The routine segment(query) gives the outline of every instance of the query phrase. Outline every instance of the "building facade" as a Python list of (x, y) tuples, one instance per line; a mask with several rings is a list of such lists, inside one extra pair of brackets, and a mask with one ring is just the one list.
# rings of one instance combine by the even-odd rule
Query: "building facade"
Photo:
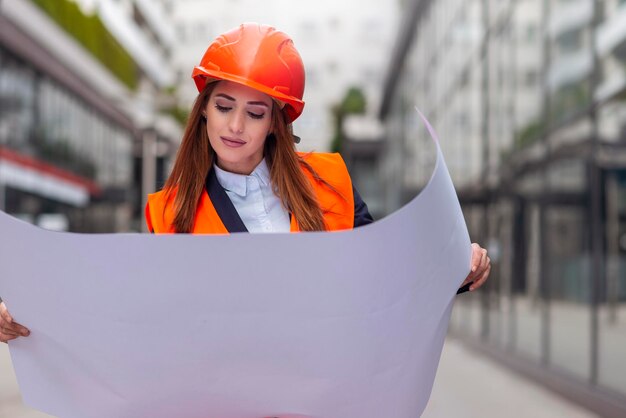
[(432, 172), (432, 146), (412, 107), (419, 106), (439, 133), (444, 154), (464, 210), (472, 239), (489, 248), (493, 266), (492, 276), (485, 290), (457, 299), (450, 329), (512, 366), (606, 416), (626, 415), (626, 366), (621, 360), (626, 349), (626, 54), (626, 2), (581, 0), (439, 0), (405, 2), (405, 18), (387, 77), (379, 114), (386, 126), (386, 144), (381, 169), (389, 212), (420, 191)]
[(154, 17), (154, 6), (144, 1), (88, 1), (2, 0), (0, 7), (0, 209), (43, 227), (82, 232), (104, 232), (140, 230), (142, 195), (155, 189), (181, 133), (179, 123), (159, 113), (160, 92), (172, 82), (172, 71), (167, 59), (173, 42), (164, 22)]
[(197, 0), (167, 1), (176, 26), (180, 42), (174, 56), (177, 67), (177, 83), (189, 104), (198, 94), (190, 77), (193, 67), (198, 64), (210, 42), (218, 35), (245, 22), (256, 22), (272, 25), (290, 35), (303, 59), (306, 73), (306, 85), (304, 94), (305, 110), (294, 124), (295, 133), (303, 139), (297, 147), (303, 151), (329, 151), (335, 123), (330, 109), (341, 101), (350, 87), (359, 87), (366, 94), (369, 109), (376, 110), (380, 99), (380, 88), (397, 18), (397, 2), (357, 1), (341, 1), (323, 0), (315, 2), (300, 2), (296, 5), (289, 0), (279, 0), (261, 3), (253, 0), (241, 0), (229, 2)]

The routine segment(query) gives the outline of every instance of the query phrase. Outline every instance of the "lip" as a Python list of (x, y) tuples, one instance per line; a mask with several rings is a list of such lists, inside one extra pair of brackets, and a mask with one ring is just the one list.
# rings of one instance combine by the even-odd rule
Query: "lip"
[(246, 144), (246, 142), (236, 138), (225, 137), (221, 136), (223, 137), (220, 137), (221, 141), (227, 146), (229, 147), (236, 148), (240, 147)]

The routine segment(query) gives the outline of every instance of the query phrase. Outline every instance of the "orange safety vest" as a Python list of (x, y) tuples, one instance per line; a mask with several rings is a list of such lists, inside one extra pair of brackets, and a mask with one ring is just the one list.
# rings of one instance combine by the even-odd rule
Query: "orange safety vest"
[[(354, 198), (351, 180), (343, 159), (339, 154), (319, 153), (298, 153), (316, 172), (322, 178), (335, 188), (336, 192), (317, 180), (307, 170), (302, 167), (303, 172), (311, 183), (322, 210), (323, 216), (328, 230), (339, 230), (352, 229), (354, 224)], [(173, 206), (175, 190), (169, 195), (169, 204), (164, 190), (149, 195), (145, 210), (146, 221), (149, 230), (155, 233), (175, 233), (172, 224), (175, 214)], [(197, 209), (192, 234), (225, 234), (229, 233), (219, 216), (206, 190), (204, 190)], [(295, 232), (300, 230), (294, 216), (292, 216), (290, 231)]]

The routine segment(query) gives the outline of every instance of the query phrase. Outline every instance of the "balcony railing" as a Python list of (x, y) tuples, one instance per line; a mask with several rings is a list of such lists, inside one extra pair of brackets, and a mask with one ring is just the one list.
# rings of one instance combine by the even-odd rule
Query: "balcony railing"
[(596, 47), (600, 55), (603, 56), (612, 53), (618, 58), (626, 63), (626, 4), (622, 4), (616, 13), (612, 14), (606, 21), (599, 26), (596, 41)]
[(576, 0), (568, 2), (566, 5), (561, 5), (552, 11), (548, 29), (550, 36), (554, 39), (558, 37), (562, 34), (570, 31), (588, 26), (591, 22), (593, 17), (593, 0)]

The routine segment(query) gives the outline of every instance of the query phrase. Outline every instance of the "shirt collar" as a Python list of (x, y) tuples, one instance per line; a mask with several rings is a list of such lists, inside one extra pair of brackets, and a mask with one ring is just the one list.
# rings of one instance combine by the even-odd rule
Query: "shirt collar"
[(264, 158), (249, 176), (245, 175), (228, 172), (218, 167), (217, 164), (214, 164), (215, 173), (219, 183), (225, 189), (243, 197), (247, 196), (247, 177), (256, 177), (262, 185), (266, 186), (270, 184), (270, 171)]

